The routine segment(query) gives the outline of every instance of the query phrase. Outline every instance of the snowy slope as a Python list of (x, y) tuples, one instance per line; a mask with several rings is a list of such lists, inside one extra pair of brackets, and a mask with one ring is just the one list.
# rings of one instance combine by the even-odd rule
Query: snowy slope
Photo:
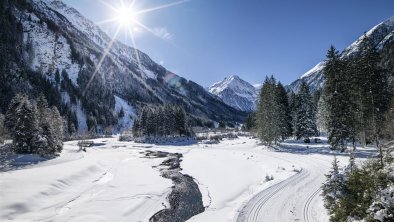
[[(391, 18), (377, 25), (364, 34), (371, 38), (376, 48), (380, 50), (388, 43), (394, 40), (394, 17)], [(301, 84), (301, 80), (303, 80), (307, 83), (311, 90), (318, 89), (322, 87), (324, 83), (323, 74), (323, 70), (325, 66), (325, 62), (323, 60), (310, 70), (304, 74), (297, 80), (290, 84), (286, 89), (296, 92), (298, 91)], [(358, 53), (360, 46), (365, 39), (364, 35), (363, 35), (344, 50), (341, 55), (341, 58), (347, 58), (352, 56)]]
[[(23, 61), (20, 69), (27, 67), (43, 76), (55, 85), (55, 73), (64, 71), (76, 89), (77, 102), (82, 100), (82, 104), (72, 104), (68, 100), (68, 105), (73, 110), (79, 110), (83, 112), (78, 117), (88, 116), (93, 109), (101, 112), (94, 117), (116, 115), (119, 99), (121, 98), (133, 107), (135, 114), (144, 104), (179, 104), (184, 106), (187, 111), (196, 116), (217, 121), (221, 120), (242, 122), (246, 114), (239, 111), (225, 104), (221, 100), (207, 92), (204, 88), (192, 81), (187, 80), (173, 73), (154, 61), (147, 55), (140, 51), (117, 41), (111, 42), (111, 38), (92, 22), (87, 19), (76, 10), (57, 0), (34, 0), (27, 1), (26, 6), (15, 5), (14, 15), (22, 25), (22, 29)], [(124, 120), (119, 120), (118, 128), (124, 128), (132, 123), (132, 119)], [(109, 48), (107, 56), (100, 62), (107, 48)], [(78, 118), (79, 123), (85, 122), (85, 118)], [(79, 130), (84, 130), (84, 124), (78, 126)], [(59, 93), (63, 95), (64, 91), (58, 87)], [(86, 87), (91, 78), (90, 88)], [(96, 73), (95, 77), (91, 79), (92, 73)]]
[(227, 104), (237, 109), (248, 112), (254, 111), (256, 107), (256, 103), (258, 95), (258, 92), (254, 86), (235, 75), (231, 75), (233, 76), (227, 77), (221, 81), (214, 84), (210, 87), (208, 89), (209, 92), (219, 97)]

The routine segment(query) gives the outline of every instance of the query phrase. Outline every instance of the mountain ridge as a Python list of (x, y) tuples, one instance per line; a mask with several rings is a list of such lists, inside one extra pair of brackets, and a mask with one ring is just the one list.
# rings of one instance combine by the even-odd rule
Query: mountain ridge
[[(369, 30), (365, 35), (371, 38), (375, 47), (380, 51), (382, 50), (384, 46), (394, 41), (394, 16), (376, 25)], [(324, 83), (323, 74), (323, 70), (325, 66), (325, 61), (318, 62), (318, 64), (308, 71), (300, 76), (301, 77), (290, 84), (286, 87), (288, 91), (298, 92), (302, 79), (307, 83), (310, 89), (313, 90), (321, 89)], [(348, 58), (357, 54), (360, 47), (366, 36), (363, 35), (343, 50), (341, 54), (341, 59)]]
[(232, 75), (227, 77), (223, 80), (215, 83), (211, 86), (207, 88), (208, 91), (222, 99), (226, 104), (231, 106), (235, 108), (246, 112), (250, 112), (254, 111), (256, 107), (256, 103), (258, 96), (258, 90), (252, 85), (248, 82), (242, 79), (236, 75)]
[[(70, 112), (77, 116), (77, 122), (79, 131), (89, 130), (89, 124), (85, 124), (89, 119), (93, 119), (101, 129), (122, 123), (129, 123), (122, 128), (129, 128), (132, 121), (117, 119), (117, 111), (121, 108), (125, 110), (130, 110), (130, 116), (126, 115), (122, 118), (132, 118), (141, 107), (146, 105), (177, 104), (182, 106), (196, 118), (217, 121), (227, 121), (242, 122), (246, 114), (227, 105), (216, 97), (205, 91), (203, 87), (192, 81), (178, 76), (152, 60), (148, 55), (116, 40), (111, 43), (111, 38), (96, 25), (73, 8), (60, 1), (54, 0), (19, 0), (15, 2), (7, 0), (0, 0), (5, 5), (9, 5), (16, 22), (20, 23), (21, 31), (14, 34), (21, 35), (17, 43), (21, 45), (20, 56), (23, 61), (14, 60), (15, 65), (8, 62), (10, 69), (32, 72), (49, 82), (56, 93), (60, 97), (57, 105), (64, 115)], [(27, 91), (20, 89), (31, 84), (31, 80), (23, 80), (19, 85), (9, 86), (14, 92)], [(31, 91), (43, 91), (32, 87), (27, 93)], [(56, 82), (57, 76), (61, 73), (60, 82)], [(108, 47), (109, 49), (106, 57), (102, 59)], [(13, 78), (17, 79), (19, 74), (15, 74)], [(17, 65), (17, 69), (10, 67)]]

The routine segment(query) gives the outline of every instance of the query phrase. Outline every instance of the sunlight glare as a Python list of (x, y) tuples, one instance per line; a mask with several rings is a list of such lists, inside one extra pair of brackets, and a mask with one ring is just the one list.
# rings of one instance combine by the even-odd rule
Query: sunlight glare
[(133, 24), (136, 20), (136, 14), (132, 7), (123, 7), (119, 9), (118, 10), (118, 16), (117, 20), (118, 20), (120, 25), (125, 26), (129, 26)]

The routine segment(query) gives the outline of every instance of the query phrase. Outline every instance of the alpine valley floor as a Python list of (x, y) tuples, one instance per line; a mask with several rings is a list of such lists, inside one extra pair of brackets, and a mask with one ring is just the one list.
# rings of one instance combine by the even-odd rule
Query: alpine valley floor
[[(125, 142), (119, 142), (117, 138), (95, 140), (95, 146), (87, 149), (87, 153), (78, 151), (77, 141), (66, 142), (62, 153), (58, 158), (23, 167), (18, 169), (0, 173), (0, 221), (148, 221), (156, 212), (169, 207), (167, 197), (172, 191), (172, 181), (161, 176), (158, 166), (167, 158), (146, 158), (147, 151), (159, 151), (183, 154), (180, 164), (182, 174), (193, 176), (201, 192), (205, 211), (193, 217), (189, 221), (327, 221), (328, 217), (320, 193), (320, 187), (325, 179), (324, 175), (329, 171), (334, 154), (325, 143), (307, 145), (296, 141), (288, 141), (275, 149), (265, 147), (256, 140), (244, 137), (232, 140), (224, 140), (219, 144), (209, 145), (197, 144), (185, 146), (163, 146)], [(375, 151), (371, 148), (358, 151), (358, 157), (373, 155)], [(342, 165), (348, 163), (348, 155), (337, 154)]]

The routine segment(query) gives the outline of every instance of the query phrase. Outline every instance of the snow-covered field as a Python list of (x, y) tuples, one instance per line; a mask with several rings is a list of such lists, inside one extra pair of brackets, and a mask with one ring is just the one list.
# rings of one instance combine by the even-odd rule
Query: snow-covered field
[[(144, 154), (145, 150), (163, 151), (183, 154), (182, 173), (194, 177), (199, 186), (206, 211), (193, 217), (188, 221), (329, 221), (321, 199), (319, 195), (321, 183), (325, 180), (324, 173), (328, 172), (333, 156), (326, 145), (322, 144), (309, 145), (293, 142), (286, 143), (284, 148), (276, 151), (260, 145), (253, 139), (242, 137), (234, 140), (225, 140), (219, 144), (209, 145), (196, 144), (187, 146), (166, 146), (146, 145), (117, 141), (117, 138), (95, 140), (96, 146), (87, 149), (87, 153), (79, 152), (76, 141), (66, 143), (62, 154), (58, 158), (9, 172), (0, 173), (0, 221), (12, 220), (19, 221), (147, 221), (156, 212), (169, 206), (166, 197), (171, 191), (172, 181), (160, 176), (159, 170), (155, 167), (166, 159), (160, 158), (145, 158)], [(347, 156), (339, 156), (341, 163), (347, 163)]]

